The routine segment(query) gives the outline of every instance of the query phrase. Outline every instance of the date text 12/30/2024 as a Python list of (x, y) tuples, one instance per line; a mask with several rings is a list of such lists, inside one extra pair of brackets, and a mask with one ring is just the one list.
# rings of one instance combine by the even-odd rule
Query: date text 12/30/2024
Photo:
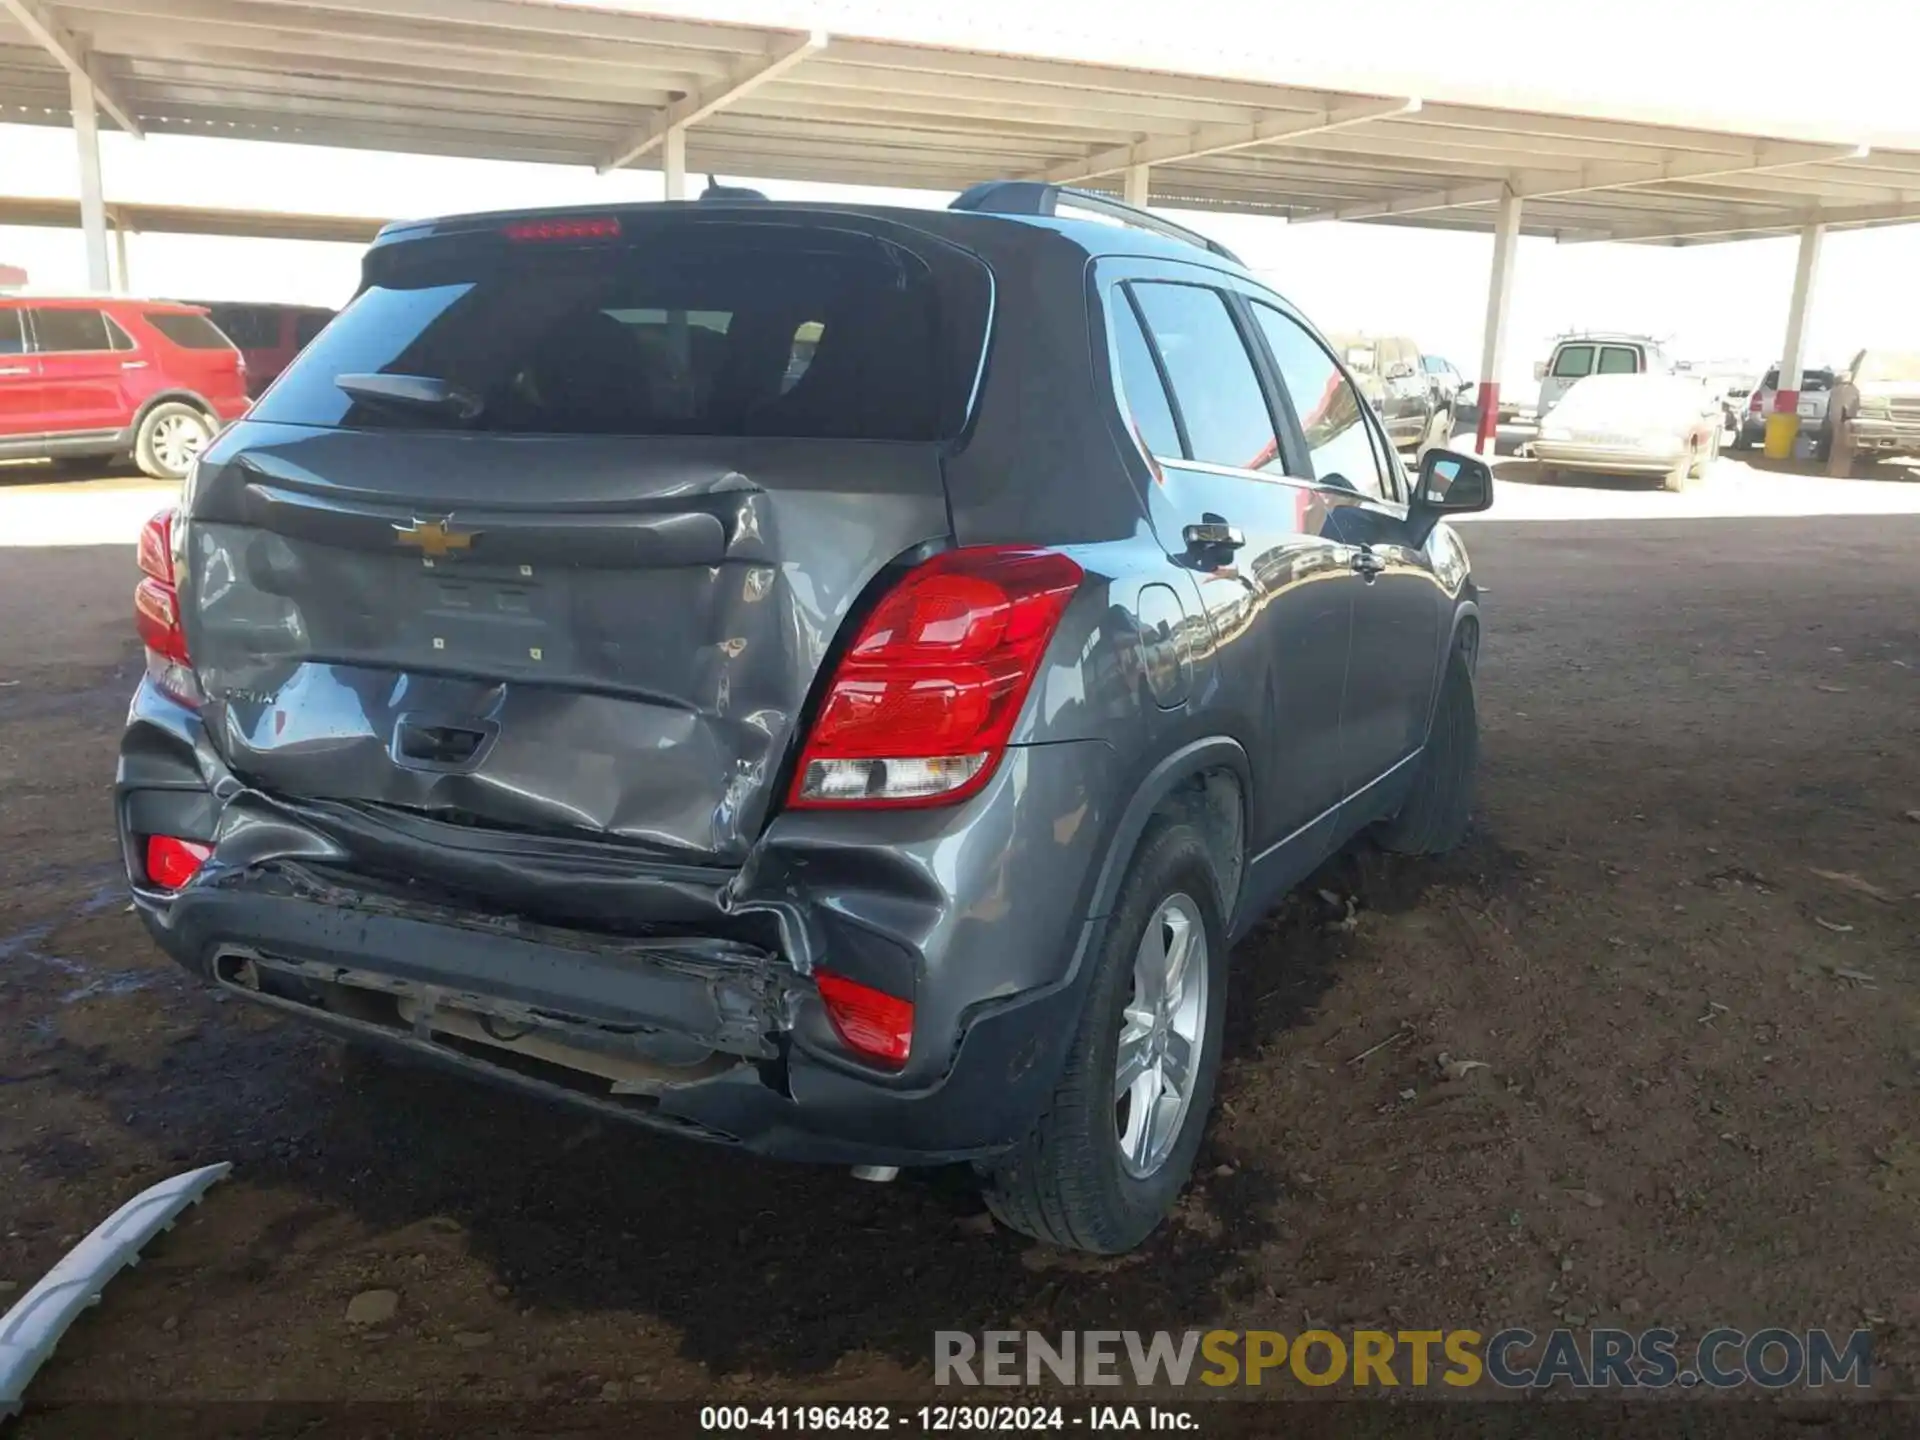
[(959, 1404), (898, 1408), (886, 1406), (840, 1405), (707, 1406), (700, 1411), (700, 1429), (707, 1433), (809, 1432), (890, 1432), (911, 1434), (1104, 1431), (1198, 1432), (1200, 1424), (1189, 1410), (1146, 1405), (1111, 1405), (1072, 1406)]

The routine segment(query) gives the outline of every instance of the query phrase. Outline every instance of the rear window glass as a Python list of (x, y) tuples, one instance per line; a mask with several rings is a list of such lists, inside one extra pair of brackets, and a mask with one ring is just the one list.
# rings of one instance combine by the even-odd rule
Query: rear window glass
[(226, 350), (235, 348), (226, 335), (205, 316), (172, 312), (145, 312), (143, 317), (147, 323), (172, 343), (183, 348), (199, 350)]
[(1639, 360), (1637, 352), (1630, 348), (1609, 346), (1601, 349), (1598, 370), (1599, 374), (1633, 374), (1639, 371)]
[(1594, 350), (1592, 346), (1570, 346), (1562, 349), (1556, 357), (1552, 372), (1555, 378), (1582, 378), (1592, 373), (1594, 360)]
[[(946, 314), (926, 259), (877, 235), (813, 225), (723, 222), (660, 224), (639, 220), (611, 243), (515, 242), (493, 232), (402, 242), (370, 255), (367, 286), (302, 354), (254, 414), (262, 420), (351, 428), (459, 429), (513, 433), (638, 435), (738, 435), (911, 441), (939, 438), (960, 428), (978, 371), (988, 295), (984, 271)], [(461, 410), (348, 394), (336, 381), (371, 374), (423, 377), (461, 395)]]
[(104, 315), (99, 310), (72, 308), (48, 308), (33, 310), (33, 324), (39, 350), (44, 353), (63, 353), (109, 351), (114, 348)]

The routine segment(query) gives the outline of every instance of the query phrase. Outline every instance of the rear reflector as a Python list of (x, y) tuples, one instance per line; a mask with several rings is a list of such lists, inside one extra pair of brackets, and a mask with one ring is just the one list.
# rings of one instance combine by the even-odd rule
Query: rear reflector
[(544, 219), (512, 222), (503, 227), (503, 233), (511, 240), (519, 242), (574, 241), (618, 238), (621, 233), (620, 221), (614, 217), (553, 217)]
[(1079, 565), (1063, 554), (1027, 549), (981, 547), (947, 551), (906, 573), (869, 616), (833, 676), (801, 755), (789, 803), (796, 806), (898, 806), (952, 803), (984, 785), (1000, 759), (1052, 635), (1084, 575)]
[(836, 1034), (850, 1048), (867, 1057), (897, 1067), (904, 1064), (910, 1052), (914, 1010), (912, 1003), (830, 972), (816, 970), (814, 979)]
[(211, 847), (204, 843), (165, 836), (149, 836), (146, 849), (146, 868), (148, 879), (153, 885), (169, 890), (179, 890), (191, 881), (211, 854)]

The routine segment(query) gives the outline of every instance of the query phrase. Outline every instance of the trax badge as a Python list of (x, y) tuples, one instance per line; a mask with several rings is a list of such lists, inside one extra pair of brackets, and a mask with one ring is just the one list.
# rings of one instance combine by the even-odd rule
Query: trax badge
[(416, 547), (427, 557), (443, 557), (452, 552), (470, 550), (479, 531), (455, 530), (452, 525), (452, 515), (443, 520), (422, 520), (416, 517), (409, 525), (394, 524), (393, 528), (400, 545)]

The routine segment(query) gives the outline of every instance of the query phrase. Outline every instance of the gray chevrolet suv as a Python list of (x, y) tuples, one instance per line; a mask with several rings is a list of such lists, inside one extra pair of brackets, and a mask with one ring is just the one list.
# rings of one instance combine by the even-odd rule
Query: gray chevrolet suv
[(1490, 503), (1490, 472), (1474, 458), (1433, 450), (1412, 479), (1324, 339), (1223, 249), (1151, 215), (1058, 187), (999, 181), (940, 211), (720, 201), (478, 216), (388, 226), (367, 254), (358, 297), (199, 461), (179, 505), (143, 534), (135, 612), (149, 660), (120, 749), (115, 806), (135, 903), (160, 946), (212, 985), (345, 1034), (665, 1131), (886, 1177), (903, 1165), (971, 1162), (1003, 1223), (1051, 1242), (1109, 1253), (1139, 1244), (1170, 1208), (1195, 1161), (1220, 1064), (1230, 947), (1334, 848), (1369, 826), (1388, 849), (1436, 853), (1463, 835), (1475, 761), (1476, 592), (1463, 546), (1441, 516)]

